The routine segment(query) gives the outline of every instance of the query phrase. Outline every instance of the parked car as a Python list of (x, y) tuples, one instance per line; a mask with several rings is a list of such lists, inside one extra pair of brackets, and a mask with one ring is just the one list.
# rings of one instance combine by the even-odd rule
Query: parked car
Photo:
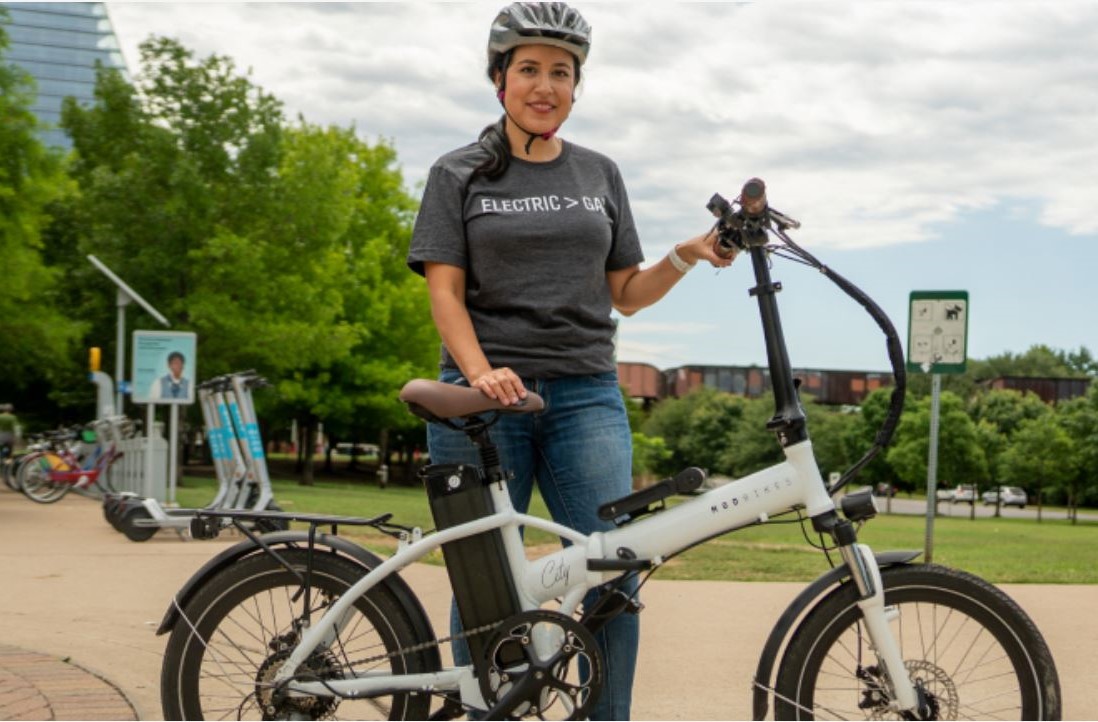
[(976, 495), (976, 486), (969, 484), (961, 484), (954, 489), (951, 501), (955, 503), (961, 502), (970, 504), (974, 503)]
[(374, 444), (361, 443), (353, 444), (349, 442), (341, 442), (336, 444), (334, 451), (335, 455), (346, 456), (361, 456), (376, 455), (380, 448)]
[(881, 482), (876, 485), (873, 491), (873, 496), (888, 497), (895, 497), (897, 490), (894, 486), (888, 483)]
[(938, 502), (945, 501), (952, 502), (954, 498), (955, 488), (938, 488), (936, 492), (936, 498)]
[(999, 486), (998, 491), (994, 488), (981, 494), (984, 505), (994, 505), (996, 502), (996, 495), (999, 494), (999, 503), (1004, 506), (1016, 506), (1023, 509), (1028, 502), (1028, 496), (1024, 489), (1019, 487), (1005, 486)]

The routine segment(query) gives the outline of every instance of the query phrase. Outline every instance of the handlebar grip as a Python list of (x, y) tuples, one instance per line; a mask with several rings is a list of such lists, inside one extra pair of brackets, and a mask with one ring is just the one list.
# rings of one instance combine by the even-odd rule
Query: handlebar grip
[(763, 215), (767, 208), (766, 184), (760, 178), (752, 178), (745, 183), (741, 193), (741, 203), (744, 213), (747, 217), (759, 217)]
[(735, 245), (725, 238), (722, 234), (718, 233), (718, 237), (714, 247), (714, 251), (717, 256), (723, 259), (729, 259), (735, 254), (736, 250)]

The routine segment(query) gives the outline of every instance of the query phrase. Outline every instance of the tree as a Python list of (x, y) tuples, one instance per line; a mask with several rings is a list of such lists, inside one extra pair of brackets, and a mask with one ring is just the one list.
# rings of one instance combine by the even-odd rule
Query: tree
[[(860, 414), (810, 402), (810, 398), (805, 397), (809, 431), (813, 442), (813, 450), (822, 474), (825, 480), (831, 472), (842, 472), (869, 447), (868, 446), (855, 456), (851, 455), (847, 442), (847, 438), (853, 427), (861, 422)], [(861, 479), (868, 482), (871, 478), (863, 475)]]
[[(74, 139), (74, 171), (82, 190), (73, 213), (84, 221), (80, 249), (101, 256), (173, 321), (173, 327), (199, 333), (203, 375), (254, 367), (275, 382), (279, 394), (258, 401), (264, 417), (298, 421), (311, 449), (320, 420), (339, 434), (378, 433), (384, 439), (389, 428), (420, 428), (395, 397), (401, 385), (411, 377), (429, 373), (438, 349), (424, 284), (404, 267), (415, 203), (406, 193), (393, 149), (385, 143), (368, 144), (354, 130), (285, 122), (279, 102), (236, 71), (230, 59), (214, 55), (200, 60), (172, 39), (152, 38), (141, 45), (142, 69), (135, 89), (112, 70), (99, 71), (93, 108), (65, 105), (63, 123)], [(312, 482), (312, 454), (303, 467), (304, 481)]]
[(1098, 376), (1098, 361), (1085, 346), (1081, 346), (1077, 351), (1058, 351), (1057, 354), (1062, 363), (1077, 375)]
[(726, 449), (739, 441), (735, 433), (747, 402), (743, 398), (705, 387), (701, 387), (680, 398), (665, 399), (654, 406), (642, 431), (650, 437), (662, 437), (671, 454), (665, 461), (657, 465), (657, 472), (663, 475), (671, 475), (689, 466), (695, 466), (705, 469), (711, 474), (729, 473), (721, 458)]
[[(57, 379), (64, 374), (81, 331), (81, 325), (65, 313), (58, 302), (59, 290), (65, 282), (63, 274), (44, 265), (42, 235), (50, 220), (49, 206), (72, 189), (63, 173), (61, 157), (57, 151), (45, 148), (37, 136), (38, 123), (30, 108), (34, 94), (33, 80), (17, 67), (0, 60), (0, 252), (5, 272), (0, 288), (0, 358), (0, 396), (10, 400), (39, 379)], [(0, 25), (0, 58), (6, 53), (8, 41)]]
[[(940, 399), (938, 449), (938, 480), (973, 483), (978, 480), (987, 478), (987, 461), (977, 438), (976, 425), (964, 410), (962, 399), (949, 392), (943, 392)], [(898, 439), (887, 455), (887, 460), (902, 479), (918, 488), (926, 488), (930, 427), (930, 399), (921, 399), (909, 405), (902, 416), (897, 432)]]
[(742, 477), (785, 460), (781, 447), (774, 432), (767, 428), (767, 422), (774, 416), (774, 401), (769, 398), (745, 399), (735, 398), (742, 403), (742, 409), (739, 413), (737, 423), (729, 429), (729, 440), (720, 456), (719, 467), (726, 473), (734, 477)]
[(1035, 344), (1022, 354), (1014, 354), (1008, 351), (971, 364), (970, 373), (981, 379), (990, 379), (1003, 376), (1055, 377), (1068, 377), (1080, 375), (1071, 366), (1064, 352), (1054, 350), (1043, 344)]
[(1073, 492), (1070, 505), (1073, 523), (1076, 517), (1076, 510), (1086, 495), (1091, 494), (1098, 490), (1098, 385), (1091, 384), (1086, 396), (1062, 403), (1057, 408), (1057, 416), (1061, 426), (1073, 442), (1075, 453), (1075, 476), (1070, 485)]
[[(869, 393), (863, 400), (858, 413), (851, 418), (850, 423), (840, 430), (842, 446), (847, 463), (853, 463), (862, 457), (872, 446), (880, 429), (886, 418), (891, 399), (892, 389), (880, 388)], [(885, 449), (866, 465), (859, 477), (868, 483), (887, 483), (897, 487), (897, 474), (887, 459), (887, 449)]]
[[(278, 101), (236, 74), (231, 59), (215, 56), (200, 61), (175, 41), (156, 37), (141, 44), (142, 71), (134, 88), (115, 69), (98, 69), (94, 105), (87, 109), (67, 98), (61, 120), (74, 142), (72, 173), (81, 188), (78, 213), (85, 229), (80, 250), (96, 254), (134, 286), (179, 328), (190, 328), (194, 286), (216, 270), (206, 257), (192, 255), (207, 250), (207, 245), (231, 246), (234, 241), (248, 243), (256, 232), (276, 227), (281, 219), (274, 194), (279, 162), (282, 117)], [(216, 372), (228, 370), (217, 355), (204, 348), (205, 367)], [(87, 264), (80, 258), (72, 262), (82, 268)]]
[(975, 421), (986, 421), (996, 427), (998, 431), (1009, 438), (1018, 430), (1024, 421), (1036, 419), (1051, 413), (1051, 408), (1032, 392), (1021, 392), (1009, 389), (991, 389), (974, 397), (969, 405), (969, 412)]
[(1045, 488), (1063, 488), (1067, 491), (1069, 508), (1073, 508), (1077, 494), (1075, 483), (1077, 476), (1074, 441), (1052, 414), (1025, 421), (1014, 435), (1010, 447), (1003, 453), (1002, 472), (1005, 481), (1015, 485), (1036, 487), (1038, 500), (1038, 521), (1042, 519), (1042, 494)]

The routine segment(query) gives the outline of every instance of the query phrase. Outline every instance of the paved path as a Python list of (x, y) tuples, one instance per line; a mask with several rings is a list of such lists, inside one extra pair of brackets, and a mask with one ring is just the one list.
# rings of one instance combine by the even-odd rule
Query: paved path
[[(97, 503), (71, 495), (57, 504), (42, 507), (0, 486), (0, 698), (0, 719), (90, 719), (99, 714), (112, 719), (160, 719), (159, 674), (165, 639), (153, 633), (173, 594), (200, 565), (232, 541), (182, 542), (173, 532), (162, 532), (146, 543), (129, 542), (105, 522)], [(802, 583), (673, 582), (654, 579), (645, 587), (642, 638), (633, 715), (639, 719), (746, 719), (750, 717), (750, 681), (767, 633)], [(1005, 589), (1030, 613), (1050, 644), (1061, 674), (1065, 719), (1090, 719), (1098, 707), (1098, 685), (1092, 683), (1098, 656), (1098, 586), (1006, 585)], [(450, 597), (443, 568), (416, 565), (402, 573), (424, 602), (437, 630), (446, 630)]]
[(64, 658), (29, 651), (0, 643), (0, 720), (138, 720), (136, 711), (122, 692), (112, 683)]

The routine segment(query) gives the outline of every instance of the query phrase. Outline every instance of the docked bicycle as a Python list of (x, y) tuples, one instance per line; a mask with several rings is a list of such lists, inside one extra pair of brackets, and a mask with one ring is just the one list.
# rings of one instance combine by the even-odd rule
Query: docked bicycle
[[(589, 536), (513, 509), (490, 429), (501, 413), (538, 413), (543, 401), (534, 393), (518, 406), (503, 407), (475, 390), (418, 379), (406, 385), (400, 396), (419, 417), (461, 428), (480, 450), (481, 465), (429, 465), (423, 475), (436, 528), (433, 534), (395, 524), (389, 514), (369, 519), (283, 513), (276, 518), (305, 522), (309, 530), (255, 536), (243, 523), (264, 513), (209, 512), (196, 518), (191, 533), (210, 536), (232, 523), (249, 537), (206, 563), (175, 596), (158, 632), (169, 633), (160, 682), (166, 719), (251, 718), (276, 719), (449, 719), (473, 713), (484, 718), (584, 718), (601, 692), (605, 665), (592, 635), (612, 617), (641, 610), (626, 579), (649, 575), (672, 557), (712, 538), (784, 516), (812, 527), (842, 561), (804, 590), (781, 616), (763, 648), (753, 684), (755, 717), (854, 719), (1058, 719), (1061, 711), (1059, 681), (1049, 649), (1029, 617), (1000, 590), (972, 575), (935, 565), (912, 563), (918, 552), (874, 552), (857, 541), (857, 527), (877, 512), (869, 492), (844, 496), (840, 515), (833, 498), (890, 439), (902, 410), (906, 378), (901, 345), (889, 318), (865, 294), (792, 241), (787, 232), (800, 224), (768, 205), (763, 182), (752, 179), (733, 203), (713, 197), (721, 248), (746, 251), (751, 257), (777, 411), (767, 426), (777, 434), (784, 462), (700, 494), (704, 473), (695, 468), (602, 507), (598, 512), (616, 528)], [(820, 476), (788, 358), (769, 263), (772, 256), (787, 256), (818, 269), (867, 310), (885, 334), (895, 381), (889, 413), (873, 447), (830, 488)], [(444, 666), (439, 647), (455, 638), (440, 639), (399, 570), (441, 547), (472, 659), (470, 666)], [(337, 535), (339, 525), (369, 525), (401, 540), (395, 554), (386, 561)], [(530, 559), (520, 536), (523, 525), (558, 535), (570, 545)], [(598, 602), (586, 608), (581, 602), (590, 588), (599, 590)], [(671, 506), (669, 496), (691, 495)]]
[(113, 416), (68, 430), (47, 433), (41, 447), (21, 457), (15, 472), (16, 483), (27, 498), (40, 503), (54, 503), (73, 490), (99, 496), (114, 492), (110, 479), (111, 468), (122, 455), (118, 448), (121, 440), (133, 433), (133, 423), (126, 416)]

